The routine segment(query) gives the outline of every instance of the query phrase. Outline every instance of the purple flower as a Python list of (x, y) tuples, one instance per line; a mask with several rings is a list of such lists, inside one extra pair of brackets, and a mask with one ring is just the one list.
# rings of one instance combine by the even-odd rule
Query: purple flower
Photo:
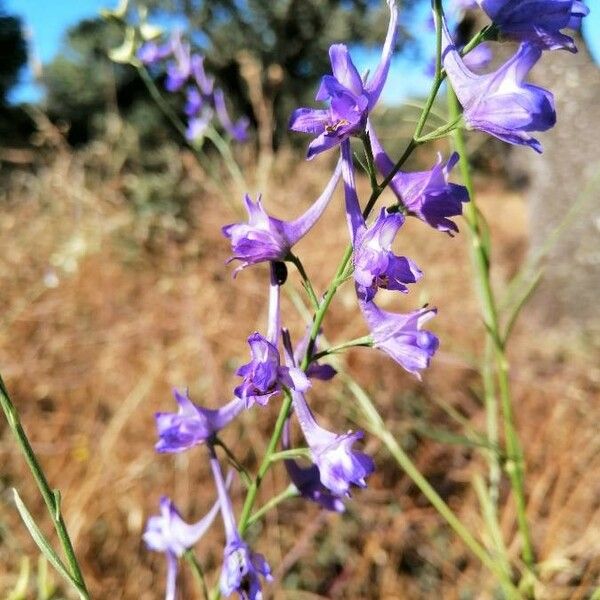
[(237, 529), (231, 501), (226, 488), (219, 463), (213, 451), (211, 451), (210, 463), (217, 489), (226, 538), (223, 563), (220, 580), (220, 588), (223, 595), (229, 596), (236, 591), (244, 600), (261, 600), (262, 596), (259, 576), (261, 575), (268, 581), (272, 580), (270, 567), (263, 556), (252, 551), (248, 545), (240, 536)]
[(189, 87), (186, 92), (186, 101), (184, 109), (185, 114), (189, 117), (192, 117), (198, 114), (204, 105), (204, 99), (197, 87)]
[(436, 314), (436, 309), (423, 308), (408, 314), (400, 314), (387, 312), (376, 306), (374, 302), (359, 302), (360, 308), (371, 331), (375, 347), (384, 351), (406, 370), (421, 379), (419, 371), (427, 367), (431, 358), (439, 346), (439, 339), (432, 332), (421, 330), (422, 325)]
[[(462, 203), (470, 201), (466, 187), (448, 182), (449, 174), (459, 158), (458, 153), (453, 153), (444, 165), (440, 154), (437, 162), (430, 171), (414, 172), (399, 172), (395, 175), (390, 183), (390, 187), (404, 206), (413, 214), (434, 228), (451, 234), (458, 231), (458, 226), (448, 218), (462, 214)], [(382, 175), (387, 176), (393, 168), (393, 163), (383, 148), (372, 127), (369, 124), (369, 134), (375, 158), (375, 162)]]
[(202, 95), (206, 98), (210, 97), (213, 93), (214, 83), (214, 78), (207, 76), (204, 66), (205, 57), (196, 54), (191, 57), (191, 72)]
[(493, 54), (489, 44), (485, 43), (481, 43), (463, 57), (464, 64), (471, 70), (476, 71), (485, 69), (491, 62), (493, 58)]
[(152, 41), (144, 43), (138, 50), (137, 55), (138, 59), (145, 65), (153, 65), (163, 60), (172, 54), (172, 45), (170, 41), (160, 45)]
[(202, 139), (211, 122), (214, 113), (211, 108), (205, 106), (198, 116), (191, 117), (188, 121), (186, 129), (186, 139), (192, 142)]
[(390, 214), (383, 208), (374, 224), (367, 229), (362, 229), (357, 232), (354, 256), (354, 276), (360, 298), (367, 300), (373, 299), (378, 288), (408, 292), (407, 283), (414, 283), (422, 276), (422, 272), (412, 261), (405, 257), (396, 256), (391, 250), (391, 245), (397, 232), (404, 222), (404, 217), (398, 213)]
[(167, 560), (167, 573), (166, 600), (174, 600), (176, 592), (176, 582), (178, 566), (178, 559), (189, 549), (195, 545), (208, 529), (214, 520), (219, 510), (219, 502), (215, 503), (207, 515), (194, 524), (189, 524), (184, 521), (171, 500), (163, 496), (160, 501), (160, 516), (153, 516), (149, 518), (143, 537), (145, 544), (152, 550), (165, 553)]
[(371, 458), (365, 454), (352, 449), (353, 444), (364, 436), (361, 432), (354, 432), (350, 431), (344, 434), (336, 434), (324, 429), (318, 425), (302, 393), (292, 390), (292, 394), (294, 409), (306, 440), (310, 448), (312, 459), (318, 470), (321, 483), (337, 497), (349, 496), (349, 489), (352, 484), (361, 487), (366, 487), (365, 478), (374, 471), (374, 464)]
[(188, 42), (183, 42), (179, 33), (172, 36), (171, 42), (173, 55), (175, 60), (167, 65), (167, 78), (165, 82), (165, 88), (170, 92), (176, 92), (185, 84), (191, 75), (192, 71), (192, 59), (190, 46)]
[(304, 391), (310, 386), (309, 380), (301, 370), (280, 365), (280, 358), (277, 347), (256, 331), (247, 339), (251, 349), (252, 360), (238, 369), (236, 373), (244, 379), (242, 384), (236, 388), (234, 392), (237, 397), (243, 400), (248, 408), (256, 403), (265, 406), (271, 397), (281, 392), (284, 386), (293, 389)]
[(234, 123), (231, 120), (226, 107), (224, 95), (222, 90), (218, 88), (214, 92), (213, 99), (217, 116), (222, 126), (230, 137), (239, 142), (247, 141), (248, 137), (247, 130), (249, 125), (249, 121), (247, 117), (243, 117), (239, 119)]
[(562, 29), (569, 28), (580, 23), (582, 18), (588, 14), (589, 10), (583, 3), (577, 0), (478, 0), (481, 7), (489, 16), (504, 37), (515, 40), (531, 42), (546, 50), (550, 50), (564, 48), (572, 52), (577, 52), (576, 47), (572, 38), (562, 33)]
[[(292, 459), (285, 459), (285, 467), (292, 482), (297, 489), (301, 497), (316, 503), (327, 510), (337, 512), (343, 512), (345, 508), (343, 501), (322, 484), (319, 469), (314, 463), (307, 467), (300, 466), (298, 462)], [(290, 422), (288, 418), (285, 424), (282, 439), (283, 447), (285, 451), (290, 448)]]
[(213, 410), (200, 407), (191, 402), (187, 394), (182, 394), (174, 389), (174, 397), (178, 404), (178, 413), (156, 413), (155, 417), (159, 439), (155, 447), (158, 452), (165, 453), (176, 453), (184, 451), (196, 445), (201, 444), (213, 437), (216, 433), (227, 425), (245, 408), (245, 403), (237, 397), (219, 409)]
[(295, 220), (287, 222), (271, 217), (264, 211), (260, 198), (255, 203), (246, 195), (244, 199), (250, 220), (246, 223), (237, 223), (225, 226), (222, 230), (224, 236), (231, 240), (233, 255), (228, 262), (239, 259), (243, 263), (235, 270), (235, 274), (250, 265), (270, 261), (281, 261), (285, 260), (291, 249), (315, 224), (329, 203), (340, 176), (341, 168), (339, 163), (337, 168), (322, 194), (301, 217)]
[(399, 214), (389, 214), (384, 208), (373, 224), (367, 229), (360, 207), (356, 190), (350, 145), (349, 141), (343, 141), (342, 146), (342, 168), (345, 192), (347, 217), (354, 247), (353, 261), (354, 265), (354, 276), (360, 298), (371, 300), (379, 288), (408, 292), (406, 284), (416, 282), (423, 274), (414, 263), (405, 257), (396, 256), (391, 250), (391, 245), (398, 231), (404, 222), (404, 217)]
[(388, 74), (392, 54), (396, 41), (398, 12), (395, 0), (388, 0), (391, 17), (379, 64), (372, 78), (364, 83), (353, 62), (345, 45), (337, 44), (331, 46), (329, 52), (333, 75), (324, 75), (315, 99), (319, 101), (331, 101), (328, 109), (299, 108), (293, 112), (289, 123), (290, 130), (317, 135), (309, 146), (306, 158), (310, 159), (319, 153), (331, 148), (354, 135), (359, 135), (364, 131), (368, 114), (374, 107), (380, 96)]
[(544, 131), (554, 126), (556, 119), (553, 96), (547, 90), (531, 84), (524, 83), (525, 77), (540, 57), (542, 51), (538, 46), (528, 43), (523, 43), (515, 55), (496, 71), (488, 74), (477, 75), (466, 67), (451, 39), (444, 21), (443, 26), (444, 40), (443, 63), (453, 88), (463, 108), (463, 114), (466, 124), (471, 128), (482, 130), (506, 142), (513, 144), (528, 145), (538, 152), (542, 151), (541, 144), (527, 133), (534, 131)]
[(270, 568), (263, 555), (252, 551), (246, 542), (238, 536), (227, 543), (224, 552), (223, 565), (220, 580), (220, 588), (223, 595), (227, 597), (237, 591), (243, 600), (262, 600), (262, 594), (259, 575), (261, 575), (268, 581), (272, 580)]

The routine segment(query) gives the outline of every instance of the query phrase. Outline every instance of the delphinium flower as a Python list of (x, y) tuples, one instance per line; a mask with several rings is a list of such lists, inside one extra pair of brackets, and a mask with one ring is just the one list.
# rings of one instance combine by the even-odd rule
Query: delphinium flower
[(404, 217), (397, 213), (390, 213), (384, 208), (371, 226), (367, 228), (359, 204), (354, 177), (351, 150), (349, 141), (343, 141), (342, 147), (343, 173), (347, 216), (354, 248), (353, 260), (354, 268), (354, 276), (360, 298), (371, 300), (375, 295), (378, 288), (408, 292), (407, 284), (416, 282), (422, 274), (419, 268), (408, 258), (395, 255), (391, 250), (391, 245), (398, 231), (404, 222)]
[(528, 145), (538, 152), (543, 151), (540, 142), (528, 134), (533, 131), (544, 131), (554, 126), (556, 119), (553, 96), (550, 92), (540, 87), (524, 82), (525, 77), (540, 57), (542, 51), (539, 46), (525, 42), (511, 58), (497, 70), (488, 74), (478, 75), (469, 70), (460, 56), (450, 36), (445, 21), (442, 22), (444, 40), (443, 63), (453, 88), (463, 108), (464, 121), (471, 128), (482, 130), (502, 140), (512, 144)]
[(165, 553), (167, 560), (167, 567), (166, 600), (175, 600), (178, 565), (178, 560), (188, 550), (193, 547), (208, 529), (214, 520), (219, 510), (219, 502), (215, 503), (207, 515), (194, 524), (189, 524), (184, 521), (172, 501), (166, 497), (162, 497), (160, 501), (160, 516), (153, 516), (149, 518), (143, 537), (145, 544), (152, 550)]
[(345, 44), (335, 44), (330, 47), (329, 54), (333, 75), (324, 75), (315, 98), (318, 101), (329, 101), (329, 107), (325, 109), (301, 108), (295, 110), (290, 119), (289, 128), (295, 131), (312, 134), (317, 136), (308, 147), (307, 158), (312, 158), (317, 154), (335, 146), (352, 136), (357, 136), (364, 132), (368, 114), (375, 106), (382, 92), (388, 73), (392, 54), (396, 41), (398, 12), (395, 0), (387, 0), (390, 11), (390, 21), (379, 64), (372, 77), (364, 83), (353, 62)]
[(249, 121), (247, 117), (242, 117), (234, 123), (231, 119), (227, 110), (224, 94), (221, 89), (215, 89), (213, 97), (215, 110), (221, 124), (230, 137), (238, 142), (243, 142), (248, 139), (247, 130), (249, 125)]
[(141, 62), (148, 66), (153, 65), (164, 60), (170, 56), (172, 52), (172, 42), (170, 40), (163, 44), (158, 44), (153, 41), (146, 42), (137, 50), (137, 56)]
[(241, 537), (238, 532), (232, 505), (222, 474), (220, 465), (212, 449), (210, 449), (210, 463), (217, 490), (226, 538), (223, 563), (220, 580), (221, 593), (227, 597), (236, 591), (243, 600), (262, 600), (260, 580), (261, 574), (268, 582), (272, 579), (269, 565), (261, 554), (253, 552), (248, 545)]
[(302, 393), (291, 389), (294, 410), (306, 441), (309, 447), (312, 459), (318, 470), (321, 483), (337, 497), (349, 496), (350, 486), (366, 487), (365, 478), (374, 471), (374, 464), (372, 459), (367, 455), (352, 448), (355, 442), (363, 437), (363, 433), (359, 431), (340, 434), (333, 433), (319, 426)]
[(227, 134), (236, 142), (245, 142), (248, 138), (247, 132), (249, 124), (248, 118), (243, 117), (234, 122), (229, 115), (223, 90), (214, 86), (214, 78), (206, 73), (203, 56), (192, 52), (190, 44), (182, 40), (180, 32), (176, 32), (167, 43), (160, 45), (155, 42), (148, 42), (142, 45), (136, 55), (145, 65), (152, 66), (172, 56), (172, 60), (167, 65), (167, 76), (165, 80), (165, 89), (172, 93), (177, 92), (185, 87), (186, 101), (184, 111), (188, 119), (186, 130), (186, 139), (193, 141), (203, 137), (215, 116)]
[(570, 36), (563, 34), (561, 30), (578, 26), (582, 18), (588, 14), (589, 10), (584, 3), (578, 0), (478, 0), (478, 3), (491, 19), (503, 37), (518, 41), (526, 41), (534, 43), (543, 49), (551, 50), (564, 48), (572, 52), (577, 51), (574, 41)]
[(172, 413), (160, 412), (155, 415), (159, 440), (156, 445), (156, 451), (163, 453), (175, 453), (184, 451), (192, 447), (203, 443), (213, 438), (215, 434), (231, 422), (245, 407), (245, 402), (239, 398), (235, 398), (219, 409), (207, 409), (196, 405), (189, 398), (187, 392), (183, 394), (174, 389), (174, 396), (178, 406), (178, 413)]
[(428, 366), (431, 358), (439, 346), (439, 340), (433, 333), (421, 329), (423, 324), (436, 314), (436, 309), (423, 308), (407, 314), (392, 313), (381, 309), (373, 302), (360, 301), (359, 305), (371, 332), (373, 340), (373, 346), (380, 349), (386, 353), (406, 370), (420, 379), (420, 371)]
[(277, 266), (271, 262), (268, 325), (267, 338), (256, 332), (247, 339), (251, 349), (252, 360), (238, 369), (236, 373), (243, 378), (243, 382), (235, 390), (235, 395), (244, 401), (249, 409), (254, 404), (265, 406), (271, 397), (282, 392), (284, 386), (293, 389), (305, 391), (310, 387), (310, 381), (302, 370), (294, 366), (287, 366), (281, 365), (279, 351), (277, 346), (280, 334), (280, 283), (277, 272)]
[(181, 35), (179, 32), (173, 35), (171, 40), (173, 60), (167, 64), (167, 77), (165, 81), (165, 88), (170, 92), (175, 92), (181, 89), (191, 76), (192, 72), (192, 57), (190, 44), (182, 40)]
[[(470, 199), (466, 187), (449, 182), (449, 175), (459, 158), (458, 153), (453, 153), (445, 164), (439, 154), (437, 162), (429, 171), (407, 172), (397, 171), (390, 183), (390, 187), (404, 207), (411, 213), (437, 230), (451, 234), (458, 231), (458, 227), (449, 217), (462, 215), (462, 205)], [(393, 169), (394, 163), (386, 153), (373, 128), (369, 124), (369, 135), (375, 159), (376, 165), (383, 176), (387, 176)]]
[(463, 60), (466, 66), (471, 70), (476, 72), (484, 69), (492, 62), (493, 56), (492, 50), (489, 44), (485, 43), (481, 43), (464, 56)]
[(300, 369), (287, 367), (280, 364), (280, 356), (277, 347), (256, 331), (247, 339), (251, 349), (252, 360), (238, 369), (237, 374), (243, 377), (243, 382), (235, 390), (235, 395), (244, 401), (248, 409), (256, 403), (265, 406), (273, 395), (281, 393), (283, 386), (304, 391), (310, 386), (308, 378)]
[[(326, 488), (321, 481), (320, 471), (316, 464), (311, 464), (305, 467), (300, 465), (295, 459), (286, 459), (284, 463), (290, 479), (298, 491), (301, 497), (316, 503), (327, 510), (337, 512), (343, 512), (345, 508), (344, 504), (340, 497), (336, 495)], [(285, 424), (282, 436), (282, 445), (284, 450), (290, 449), (290, 419), (288, 419)]]
[(231, 242), (233, 255), (228, 261), (241, 260), (241, 265), (235, 269), (235, 274), (250, 265), (270, 261), (282, 261), (286, 259), (291, 249), (314, 225), (320, 217), (331, 199), (341, 173), (341, 166), (338, 162), (335, 172), (320, 197), (298, 218), (292, 221), (284, 221), (269, 216), (263, 208), (260, 196), (255, 204), (246, 194), (244, 199), (249, 218), (248, 222), (231, 224), (223, 227), (222, 232)]

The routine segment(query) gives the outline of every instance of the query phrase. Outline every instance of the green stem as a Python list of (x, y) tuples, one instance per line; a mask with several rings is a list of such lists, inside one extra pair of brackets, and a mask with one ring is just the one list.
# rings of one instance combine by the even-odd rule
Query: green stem
[(205, 133), (206, 137), (211, 140), (222, 158), (224, 163), (233, 179), (242, 191), (246, 191), (248, 186), (228, 143), (223, 138), (214, 127), (209, 127)]
[(332, 354), (338, 353), (346, 349), (360, 346), (365, 347), (372, 346), (373, 342), (371, 335), (367, 335), (359, 338), (356, 338), (347, 342), (334, 346), (332, 346), (322, 351), (317, 353), (312, 357), (311, 362), (317, 361)]
[(184, 557), (193, 573), (195, 578), (199, 585), (202, 591), (205, 600), (208, 600), (209, 596), (209, 592), (202, 567), (197, 559), (197, 558), (192, 550), (187, 550), (184, 555)]
[(302, 261), (294, 254), (290, 251), (288, 258), (296, 267), (301, 277), (304, 289), (305, 289), (310, 300), (312, 306), (314, 310), (317, 310), (319, 306), (319, 301), (315, 291), (303, 265)]
[[(465, 217), (471, 237), (471, 253), (481, 306), (482, 314), (488, 337), (492, 345), (502, 413), (506, 447), (508, 458), (506, 466), (515, 500), (518, 526), (522, 541), (522, 559), (529, 569), (534, 570), (535, 556), (526, 514), (526, 504), (524, 486), (524, 458), (520, 442), (515, 428), (509, 374), (509, 364), (503, 343), (494, 292), (491, 284), (490, 273), (489, 241), (484, 238), (485, 224), (477, 206), (474, 192), (464, 134), (462, 130), (458, 129), (454, 132), (455, 147), (460, 156), (460, 167), (463, 181), (469, 192), (470, 201), (465, 208)], [(449, 86), (448, 93), (450, 111), (454, 116), (458, 116), (460, 108), (453, 90)]]
[(214, 443), (222, 448), (226, 454), (229, 460), (235, 469), (239, 472), (241, 477), (243, 480), (246, 487), (250, 486), (252, 482), (252, 478), (244, 466), (237, 459), (234, 454), (224, 442), (217, 436)]
[(346, 375), (343, 380), (357, 400), (364, 415), (370, 432), (381, 440), (397, 463), (409, 477), (437, 511), (446, 521), (463, 542), (480, 561), (485, 566), (494, 573), (505, 589), (510, 590), (511, 594), (510, 598), (521, 598), (519, 592), (501, 566), (495, 562), (482, 545), (478, 542), (426, 479), (421, 473), (397, 441), (393, 434), (387, 429), (377, 409), (365, 391), (350, 377)]
[[(159, 108), (167, 118), (199, 160), (200, 164), (208, 163), (208, 158), (199, 145), (189, 141), (186, 134), (186, 127), (176, 113), (166, 101), (147, 70), (143, 65), (138, 65), (137, 70), (147, 89)], [(213, 127), (209, 127), (205, 134), (208, 139), (210, 139), (221, 156), (225, 165), (238, 186), (242, 191), (247, 188), (246, 182), (228, 145), (222, 137)], [(210, 176), (215, 182), (219, 183), (213, 172)]]
[(432, 108), (443, 80), (442, 73), (442, 11), (441, 0), (433, 0), (433, 6), (435, 18), (436, 36), (436, 57), (434, 78), (430, 92), (423, 111), (417, 124), (413, 138), (418, 139), (421, 135), (426, 123), (427, 119)]
[[(144, 66), (140, 64), (137, 68), (138, 73), (156, 104), (178, 132), (182, 136), (184, 140), (187, 140), (186, 135), (186, 128), (175, 112), (165, 100), (156, 85), (154, 81)], [(196, 153), (198, 149), (192, 146), (192, 148)]]
[(273, 453), (270, 458), (271, 464), (279, 461), (292, 459), (299, 458), (311, 459), (310, 448), (293, 448), (291, 449), (285, 450)]
[(88, 600), (90, 596), (62, 515), (59, 500), (60, 496), (58, 492), (52, 490), (33, 450), (20, 421), (19, 415), (9, 396), (3, 380), (0, 375), (0, 402), (8, 423), (27, 463), (45, 503), (58, 536), (64, 553), (70, 568), (71, 575), (78, 585), (78, 590), (82, 600)]
[(272, 498), (249, 517), (247, 524), (249, 526), (261, 519), (265, 514), (286, 500), (299, 496), (299, 492), (293, 484), (290, 484), (286, 489), (276, 496)]
[(248, 523), (258, 490), (271, 464), (271, 457), (275, 452), (281, 436), (285, 422), (291, 409), (292, 403), (291, 395), (287, 393), (284, 397), (277, 420), (262, 461), (259, 467), (257, 475), (248, 490), (238, 524), (238, 529), (241, 535), (243, 536), (248, 527)]

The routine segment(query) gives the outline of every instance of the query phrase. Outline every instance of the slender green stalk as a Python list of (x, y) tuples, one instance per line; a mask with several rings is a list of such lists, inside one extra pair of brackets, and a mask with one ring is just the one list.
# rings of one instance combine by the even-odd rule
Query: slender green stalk
[(273, 453), (270, 458), (270, 462), (273, 463), (284, 460), (299, 458), (303, 458), (310, 459), (311, 457), (309, 448), (292, 448), (294, 449), (285, 450)]
[(432, 107), (434, 103), (443, 80), (442, 73), (442, 28), (441, 24), (442, 12), (441, 0), (433, 0), (433, 6), (435, 17), (436, 36), (435, 71), (434, 78), (430, 92), (423, 111), (417, 124), (413, 138), (418, 139), (421, 135)]
[(308, 295), (313, 309), (317, 310), (319, 306), (319, 301), (315, 291), (303, 265), (302, 261), (294, 254), (290, 251), (288, 258), (296, 267), (301, 277), (303, 285)]
[(338, 345), (332, 346), (322, 351), (317, 353), (312, 357), (311, 362), (314, 362), (320, 359), (328, 356), (332, 354), (338, 353), (346, 349), (360, 346), (365, 347), (372, 346), (373, 342), (372, 336), (368, 335), (358, 338), (356, 338)]
[(344, 375), (344, 382), (356, 399), (366, 419), (367, 426), (371, 433), (382, 441), (392, 456), (431, 504), (446, 521), (472, 553), (495, 575), (505, 588), (511, 591), (511, 598), (519, 598), (520, 594), (502, 567), (493, 560), (482, 545), (478, 542), (426, 479), (414, 464), (393, 435), (386, 427), (377, 409), (368, 395), (350, 376)]
[[(160, 109), (197, 157), (201, 165), (209, 160), (198, 144), (191, 143), (187, 138), (185, 126), (177, 114), (165, 100), (163, 96), (145, 67), (141, 64), (136, 67), (138, 72), (150, 94)], [(236, 184), (242, 190), (247, 189), (247, 185), (242, 173), (234, 157), (228, 144), (218, 132), (212, 127), (208, 127), (204, 135), (210, 139), (221, 156), (225, 165)], [(213, 179), (217, 181), (213, 174)]]
[(249, 518), (247, 524), (249, 526), (261, 519), (265, 514), (286, 500), (299, 496), (299, 492), (293, 484), (291, 484), (283, 491), (272, 498), (254, 513)]
[(499, 491), (501, 480), (501, 469), (500, 458), (498, 450), (499, 444), (498, 417), (498, 406), (494, 374), (494, 349), (493, 344), (489, 336), (486, 339), (485, 353), (481, 370), (484, 389), (484, 398), (486, 417), (486, 427), (487, 437), (490, 444), (490, 449), (487, 454), (489, 466), (489, 493), (490, 501), (497, 518), (497, 510), (499, 498)]
[(233, 154), (229, 145), (219, 133), (217, 130), (212, 127), (208, 127), (205, 134), (207, 138), (211, 140), (223, 159), (225, 165), (239, 188), (244, 191), (248, 188), (245, 179)]
[(202, 591), (204, 599), (208, 600), (209, 596), (209, 592), (202, 567), (192, 550), (187, 550), (184, 555), (184, 557), (190, 567), (199, 586)]
[(283, 427), (291, 409), (292, 403), (291, 395), (286, 394), (282, 403), (278, 417), (262, 461), (259, 467), (257, 475), (248, 490), (238, 524), (238, 530), (242, 536), (248, 528), (248, 523), (258, 490), (271, 464), (271, 457), (275, 452), (283, 431)]
[(10, 428), (17, 442), (33, 476), (46, 505), (70, 569), (70, 573), (76, 585), (82, 600), (88, 600), (90, 596), (62, 515), (60, 507), (60, 495), (58, 490), (52, 490), (50, 486), (21, 424), (18, 412), (11, 400), (1, 376), (0, 377), (0, 402)]
[[(471, 237), (471, 253), (474, 269), (475, 278), (480, 298), (482, 314), (488, 337), (493, 347), (496, 372), (501, 405), (506, 447), (508, 459), (505, 466), (510, 479), (516, 505), (518, 527), (522, 541), (522, 559), (529, 569), (533, 570), (535, 565), (535, 557), (526, 514), (526, 505), (524, 485), (524, 458), (520, 442), (515, 428), (509, 374), (509, 364), (506, 354), (499, 321), (495, 297), (490, 278), (489, 240), (485, 237), (485, 222), (477, 207), (463, 131), (457, 128), (454, 133), (455, 148), (460, 155), (460, 167), (463, 181), (469, 192), (470, 200), (466, 205), (464, 214)], [(449, 109), (455, 117), (460, 111), (458, 101), (452, 89), (448, 87)]]
[(243, 480), (246, 487), (250, 486), (252, 482), (252, 478), (246, 468), (239, 462), (237, 458), (228, 446), (216, 435), (214, 443), (222, 448), (226, 454), (229, 460), (234, 467), (238, 472)]

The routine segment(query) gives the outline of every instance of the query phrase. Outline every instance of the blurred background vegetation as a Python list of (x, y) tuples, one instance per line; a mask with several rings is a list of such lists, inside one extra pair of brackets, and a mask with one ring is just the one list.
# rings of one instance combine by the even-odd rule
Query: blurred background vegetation
[[(140, 538), (145, 518), (156, 511), (159, 495), (170, 494), (190, 520), (200, 516), (213, 499), (202, 449), (173, 460), (154, 454), (154, 411), (171, 409), (170, 387), (189, 387), (194, 400), (213, 407), (228, 398), (247, 351), (239, 323), (261, 330), (266, 312), (263, 270), (247, 270), (234, 283), (223, 264), (229, 253), (219, 227), (237, 219), (242, 189), (217, 162), (210, 141), (204, 146), (210, 164), (200, 163), (152, 99), (134, 67), (112, 62), (107, 54), (123, 42), (123, 30), (113, 19), (85, 18), (65, 32), (63, 46), (52, 60), (40, 66), (24, 22), (0, 11), (0, 368), (52, 483), (61, 486), (64, 512), (95, 598), (149, 600), (163, 597), (164, 559), (145, 550)], [(378, 48), (387, 26), (387, 11), (382, 0), (148, 0), (148, 20), (185, 28), (233, 104), (232, 114), (251, 117), (250, 143), (233, 148), (252, 193), (262, 191), (269, 210), (283, 218), (295, 215), (317, 197), (331, 170), (333, 155), (305, 163), (306, 137), (288, 134), (286, 123), (293, 107), (312, 104), (319, 76), (329, 71), (327, 48), (333, 41), (348, 40), (354, 48)], [(587, 324), (559, 327), (560, 312), (554, 308), (550, 324), (531, 309), (516, 325), (511, 351), (518, 419), (528, 461), (529, 511), (541, 565), (540, 599), (588, 599), (600, 584), (600, 470), (598, 338)], [(317, 598), (391, 600), (406, 598), (485, 599), (499, 597), (490, 579), (372, 438), (365, 446), (379, 466), (367, 490), (358, 491), (345, 516), (327, 515), (296, 500), (270, 515), (256, 542), (276, 566), (272, 597), (304, 600)], [(467, 235), (450, 239), (408, 222), (398, 243), (427, 273), (404, 308), (431, 301), (441, 309), (434, 324), (443, 348), (421, 384), (376, 354), (350, 351), (347, 365), (373, 394), (389, 426), (440, 494), (475, 532), (484, 529), (471, 481), (487, 467), (470, 434), (485, 430), (479, 364), (484, 330), (468, 273)], [(542, 249), (566, 220), (584, 225), (593, 249), (582, 259), (597, 269), (595, 239), (600, 161), (598, 150), (575, 151), (600, 119), (576, 120), (573, 114), (594, 114), (593, 99), (561, 114), (566, 132), (557, 143), (556, 165), (568, 152), (570, 174), (541, 195), (541, 207), (531, 212), (531, 163), (544, 160), (477, 134), (470, 137), (481, 209), (488, 219), (494, 241), (494, 284), (503, 292), (517, 273), (538, 272), (530, 247), (532, 230), (554, 205), (559, 214), (537, 245)], [(54, 575), (48, 575), (12, 504), (11, 486), (18, 486), (29, 507), (44, 523), (44, 510), (4, 423), (0, 420), (0, 598), (63, 598), (65, 593)], [(316, 231), (317, 246), (308, 240), (298, 249), (322, 290), (346, 239), (345, 224), (340, 201), (330, 209)], [(421, 97), (398, 105), (381, 105), (374, 117), (390, 154), (397, 155), (413, 131)], [(226, 434), (229, 444), (253, 468), (274, 415), (250, 412)], [(340, 428), (340, 414), (352, 425), (358, 419), (342, 383), (316, 388), (314, 402), (325, 423)], [(364, 334), (355, 312), (353, 290), (342, 290), (325, 332), (349, 338)], [(414, 25), (422, 2), (405, 0), (398, 51), (425, 65)], [(9, 99), (28, 61), (45, 93), (38, 102), (16, 104)], [(221, 540), (217, 527), (201, 548), (207, 571), (214, 580), (220, 562)], [(502, 531), (515, 561), (519, 553), (513, 508), (502, 503)], [(573, 98), (574, 69), (567, 65), (557, 72), (556, 97)], [(429, 168), (437, 151), (448, 153), (442, 141), (415, 156), (409, 167)], [(276, 470), (265, 484), (265, 495), (288, 485), (284, 474)], [(598, 71), (584, 52), (578, 57), (586, 62), (585, 85), (598, 85)], [(181, 598), (195, 598), (192, 578), (182, 573)], [(265, 174), (258, 171), (264, 153), (273, 153)], [(183, 94), (165, 98), (180, 113)], [(447, 114), (443, 98), (433, 110), (440, 120)], [(286, 315), (297, 315), (292, 301), (286, 298)], [(547, 294), (558, 297), (556, 285)]]

